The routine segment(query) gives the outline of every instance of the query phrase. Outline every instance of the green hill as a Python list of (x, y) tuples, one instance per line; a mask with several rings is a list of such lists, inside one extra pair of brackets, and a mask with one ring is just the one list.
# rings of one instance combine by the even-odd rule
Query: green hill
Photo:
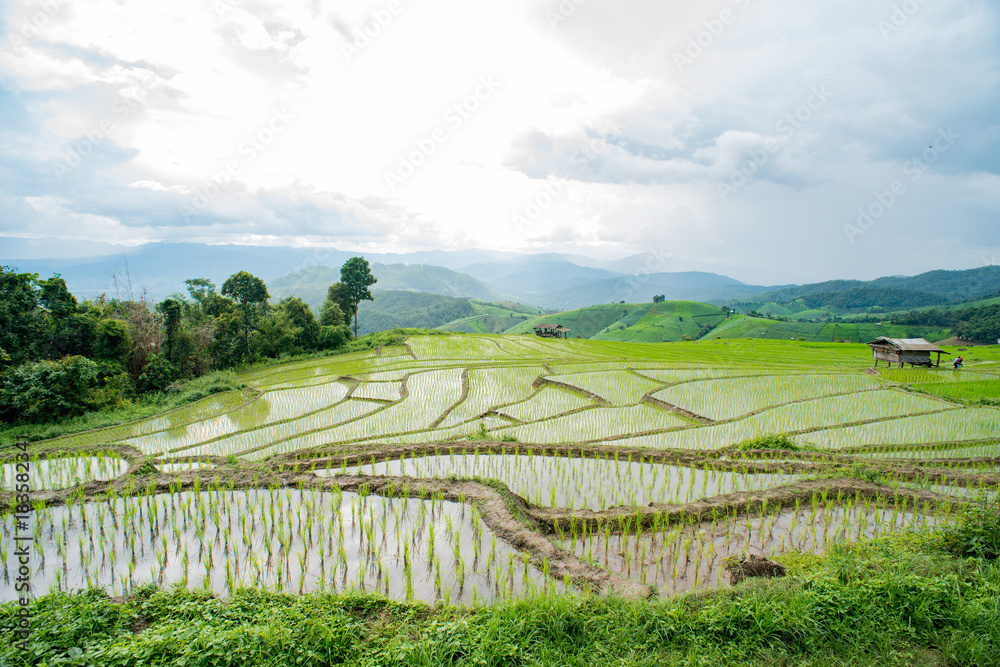
[(690, 301), (669, 301), (652, 304), (606, 304), (529, 319), (509, 329), (506, 333), (531, 333), (538, 324), (560, 324), (570, 329), (570, 337), (640, 342), (668, 342), (700, 338), (707, 334), (726, 319), (725, 311), (716, 306)]
[(852, 315), (856, 317), (887, 315), (891, 313), (979, 299), (990, 299), (1000, 287), (1000, 267), (988, 266), (962, 271), (932, 271), (913, 277), (889, 276), (870, 281), (838, 280), (789, 287), (765, 292), (729, 303), (739, 312), (756, 312), (761, 314), (803, 320), (828, 320), (836, 316)]
[(530, 318), (544, 314), (548, 312), (540, 308), (507, 302), (492, 302), (470, 301), (470, 305), (473, 311), (471, 315), (450, 321), (437, 327), (441, 331), (468, 333), (484, 333), (497, 334), (502, 333)]
[(947, 328), (937, 325), (901, 325), (843, 322), (832, 323), (824, 322), (782, 321), (743, 315), (726, 316), (726, 310), (707, 304), (688, 301), (669, 301), (655, 304), (607, 304), (531, 318), (519, 321), (505, 332), (513, 334), (531, 333), (538, 324), (560, 324), (570, 329), (569, 336), (592, 339), (638, 342), (673, 342), (683, 340), (747, 338), (825, 342), (866, 342), (882, 336), (906, 338), (923, 337), (929, 340), (942, 340), (950, 335)]
[(400, 328), (432, 329), (459, 318), (471, 316), (475, 311), (469, 300), (421, 292), (390, 290), (372, 291), (373, 301), (362, 301), (359, 305), (358, 313), (359, 331), (361, 335), (378, 331)]

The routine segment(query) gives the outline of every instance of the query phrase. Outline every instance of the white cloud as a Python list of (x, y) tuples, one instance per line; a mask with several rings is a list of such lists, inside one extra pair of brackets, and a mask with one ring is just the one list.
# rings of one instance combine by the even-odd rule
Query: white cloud
[[(976, 236), (995, 219), (1000, 128), (995, 117), (1000, 78), (996, 7), (985, 0), (952, 0), (923, 4), (894, 31), (879, 29), (893, 5), (855, 0), (816, 6), (781, 0), (713, 0), (703, 3), (589, 0), (561, 14), (560, 3), (523, 0), (485, 5), (454, 0), (366, 0), (334, 8), (310, 1), (230, 0), (145, 4), (84, 0), (63, 4), (31, 38), (0, 54), (0, 81), (7, 92), (0, 114), (21, 115), (23, 129), (0, 135), (0, 157), (19, 178), (5, 182), (4, 198), (21, 204), (6, 224), (28, 234), (51, 228), (38, 206), (106, 241), (190, 238), (268, 243), (339, 243), (385, 250), (438, 246), (631, 254), (655, 245), (699, 261), (737, 266), (780, 265), (786, 282), (867, 272), (875, 253), (842, 241), (842, 226), (943, 127), (953, 126), (965, 137), (862, 241), (878, 238), (900, 220), (929, 234), (948, 211), (962, 211), (946, 256), (923, 241), (910, 241), (890, 263), (901, 273), (928, 262), (955, 269), (973, 260)], [(55, 180), (51, 167), (99, 131), (102, 142), (70, 174)], [(5, 20), (14, 35), (38, 7), (26, 0), (8, 3)], [(718, 190), (771, 146), (732, 196), (724, 201)], [(418, 151), (419, 166), (392, 188), (386, 179)], [(789, 127), (817, 88), (832, 96)], [(182, 209), (200, 194), (207, 204), (190, 217)], [(800, 250), (817, 244), (827, 251), (821, 258)], [(484, 79), (497, 82), (486, 95), (476, 95)]]

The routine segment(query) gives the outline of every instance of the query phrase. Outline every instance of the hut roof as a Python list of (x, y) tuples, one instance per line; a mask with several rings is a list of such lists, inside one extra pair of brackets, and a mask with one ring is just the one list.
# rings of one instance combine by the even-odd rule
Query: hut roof
[(916, 351), (939, 352), (944, 353), (944, 350), (922, 338), (908, 339), (897, 339), (886, 337), (880, 337), (874, 341), (868, 343), (869, 346), (887, 347), (891, 347), (901, 351)]
[(537, 330), (553, 330), (563, 332), (569, 331), (569, 329), (560, 325), (555, 325), (544, 323), (533, 327)]

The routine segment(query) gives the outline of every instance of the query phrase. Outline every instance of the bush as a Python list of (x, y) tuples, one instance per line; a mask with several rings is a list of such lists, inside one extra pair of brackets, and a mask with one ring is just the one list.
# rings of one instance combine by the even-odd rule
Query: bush
[(137, 390), (141, 393), (157, 391), (164, 391), (179, 375), (179, 369), (162, 355), (153, 355), (149, 362), (145, 367), (137, 382)]
[(347, 328), (342, 325), (337, 326), (321, 326), (318, 338), (318, 348), (322, 350), (333, 350), (344, 346), (348, 340), (349, 334)]
[(742, 451), (757, 449), (773, 449), (791, 451), (800, 451), (802, 448), (785, 435), (771, 435), (769, 436), (762, 436), (757, 438), (745, 440), (737, 445), (737, 450)]
[(991, 500), (981, 496), (977, 502), (972, 503), (963, 510), (957, 523), (943, 531), (945, 547), (951, 552), (961, 557), (969, 557), (996, 560), (1000, 555), (1000, 497), (995, 497)]
[(81, 414), (97, 406), (99, 398), (93, 394), (100, 386), (99, 365), (86, 357), (75, 356), (56, 361), (43, 361), (23, 364), (8, 373), (0, 389), (0, 419), (10, 422), (40, 423)]

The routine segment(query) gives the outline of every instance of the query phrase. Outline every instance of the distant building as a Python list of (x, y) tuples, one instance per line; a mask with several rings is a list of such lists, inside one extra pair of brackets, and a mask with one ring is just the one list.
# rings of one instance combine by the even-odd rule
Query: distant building
[(541, 324), (534, 327), (535, 334), (540, 337), (555, 338), (564, 338), (568, 337), (569, 329), (562, 326), (563, 325)]
[[(899, 363), (901, 368), (908, 363), (912, 366), (919, 365), (929, 367), (940, 364), (940, 357), (945, 351), (922, 338), (912, 339), (895, 339), (884, 336), (866, 344), (872, 349), (876, 368), (879, 360), (886, 361), (890, 367), (894, 363)], [(936, 364), (931, 361), (931, 353), (937, 353)]]

